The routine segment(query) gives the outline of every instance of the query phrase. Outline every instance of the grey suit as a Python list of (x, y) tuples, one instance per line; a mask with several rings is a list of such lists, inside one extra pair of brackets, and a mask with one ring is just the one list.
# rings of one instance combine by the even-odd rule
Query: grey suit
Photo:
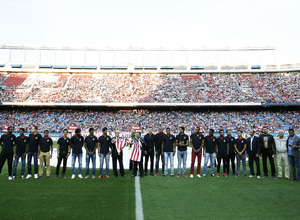
[[(297, 167), (298, 179), (300, 182), (300, 137), (299, 137), (296, 135), (294, 135), (294, 139), (292, 145), (296, 147), (292, 149), (293, 155), (288, 155), (289, 160), (291, 167), (293, 178), (294, 179), (296, 180), (296, 169)], [(290, 136), (287, 141), (287, 150), (288, 148)]]

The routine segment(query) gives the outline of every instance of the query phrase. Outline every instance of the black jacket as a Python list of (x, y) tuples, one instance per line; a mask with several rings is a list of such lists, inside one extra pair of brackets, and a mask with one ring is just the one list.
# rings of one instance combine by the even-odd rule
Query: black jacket
[(260, 148), (261, 148), (260, 144), (259, 137), (254, 136), (253, 138), (252, 145), (252, 152), (250, 149), (251, 141), (251, 137), (248, 137), (247, 140), (247, 154), (252, 155), (260, 154)]
[(268, 152), (268, 153), (272, 154), (276, 154), (276, 150), (275, 141), (273, 136), (269, 134), (266, 135), (268, 138), (268, 146), (267, 150), (264, 146), (264, 139), (265, 135), (261, 135), (259, 136), (260, 148), (261, 152), (264, 153)]

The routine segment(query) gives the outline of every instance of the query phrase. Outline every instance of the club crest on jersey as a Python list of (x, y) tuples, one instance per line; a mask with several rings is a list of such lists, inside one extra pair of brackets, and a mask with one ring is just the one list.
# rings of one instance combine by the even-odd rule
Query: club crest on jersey
[(81, 139), (78, 140), (81, 141)]
[(233, 139), (230, 140), (233, 141)]
[(243, 143), (243, 141), (240, 142)]
[(13, 138), (10, 139), (13, 140)]
[(224, 144), (226, 142), (225, 138), (224, 140)]
[(108, 140), (109, 140), (108, 136), (107, 139)]
[(49, 139), (46, 141), (49, 142)]

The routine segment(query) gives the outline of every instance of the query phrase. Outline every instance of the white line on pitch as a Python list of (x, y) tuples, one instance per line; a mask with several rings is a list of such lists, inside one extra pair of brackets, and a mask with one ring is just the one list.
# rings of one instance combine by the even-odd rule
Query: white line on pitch
[(137, 176), (135, 178), (135, 192), (136, 208), (136, 220), (144, 220), (143, 209), (142, 201), (142, 197), (140, 187), (140, 178), (141, 177)]

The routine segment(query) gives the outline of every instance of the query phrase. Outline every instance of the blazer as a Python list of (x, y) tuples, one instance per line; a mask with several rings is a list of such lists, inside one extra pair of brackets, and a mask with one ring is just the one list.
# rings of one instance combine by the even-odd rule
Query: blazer
[[(294, 138), (293, 145), (291, 145), (296, 147), (293, 149), (293, 154), (295, 158), (300, 158), (300, 137), (296, 135), (294, 135)], [(288, 150), (288, 144), (290, 136), (289, 136), (287, 140), (287, 144), (286, 145)]]
[(267, 135), (268, 139), (268, 149), (264, 149), (264, 135), (260, 135), (259, 138), (260, 145), (260, 149), (262, 153), (266, 153), (267, 150), (269, 152), (267, 153), (276, 154), (276, 149), (274, 137), (271, 135), (269, 134)]
[(253, 138), (252, 145), (252, 152), (250, 149), (251, 141), (251, 137), (248, 137), (247, 140), (247, 154), (252, 155), (260, 154), (260, 142), (258, 137), (254, 136)]

